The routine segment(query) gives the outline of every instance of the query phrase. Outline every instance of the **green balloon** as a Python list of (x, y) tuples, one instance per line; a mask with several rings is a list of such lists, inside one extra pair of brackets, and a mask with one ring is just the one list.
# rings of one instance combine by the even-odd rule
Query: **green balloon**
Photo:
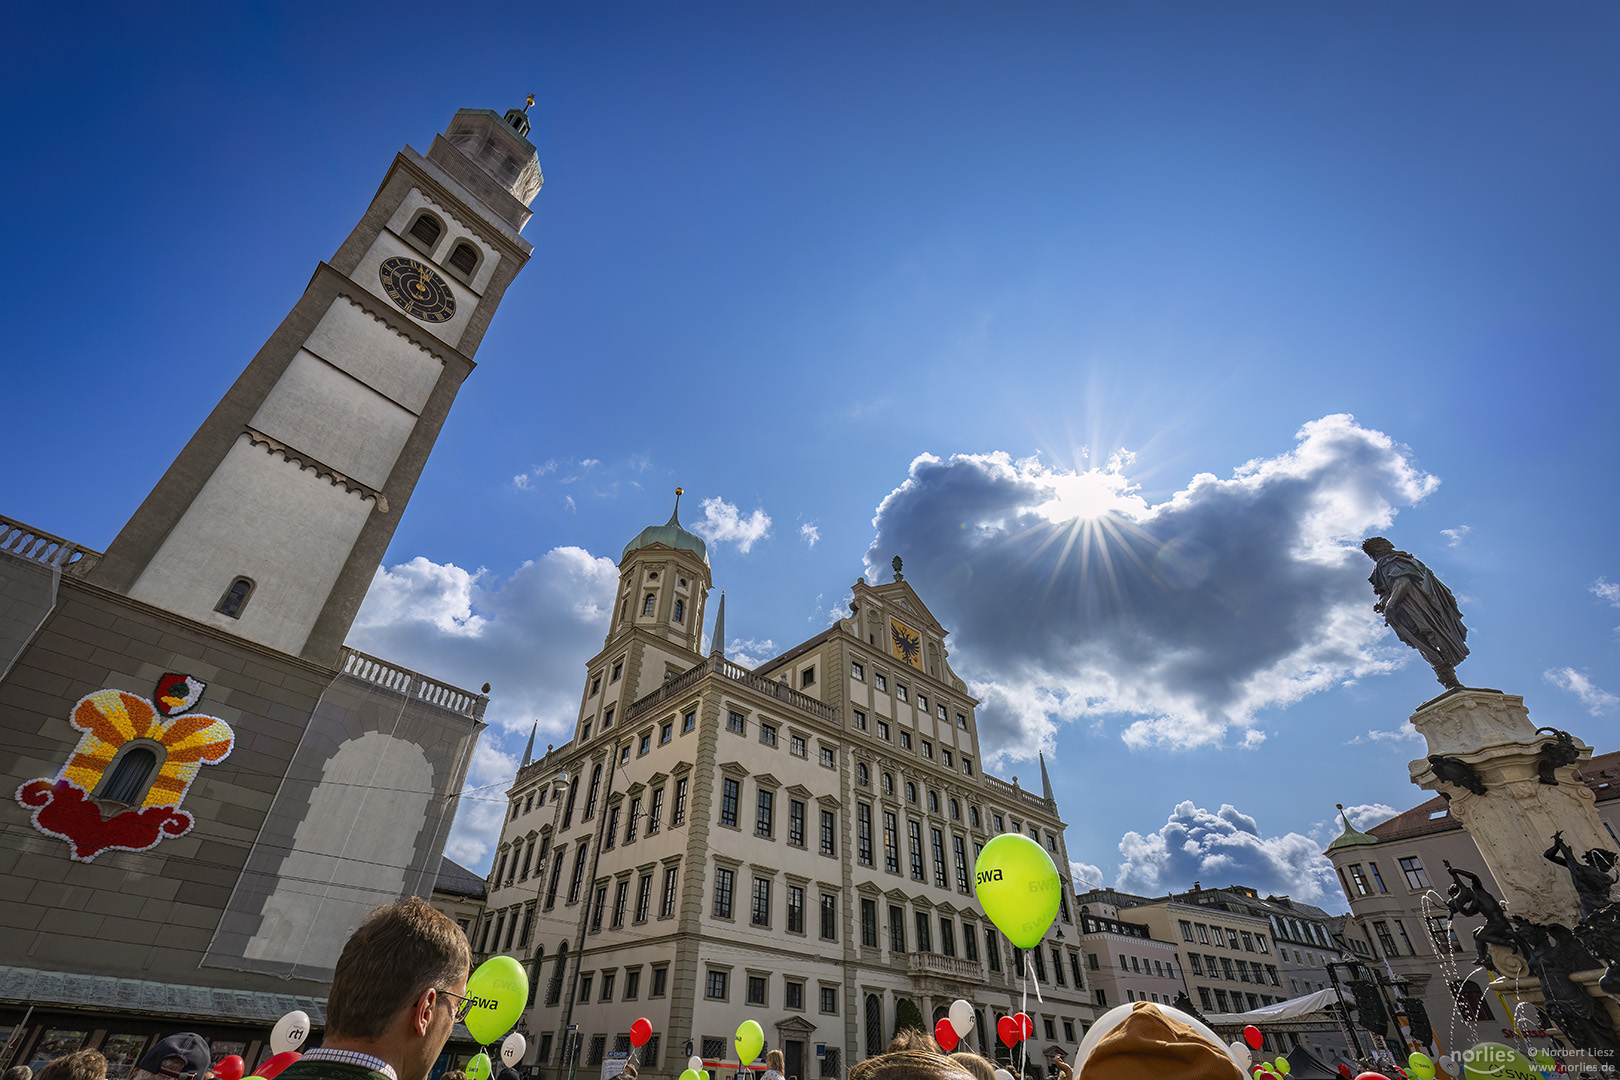
[(1038, 944), (1053, 922), (1059, 910), (1061, 885), (1057, 869), (1047, 852), (1034, 840), (1021, 834), (997, 835), (986, 844), (977, 861), (975, 876), (977, 899), (987, 915), (1016, 948), (1029, 949)]
[(1436, 1074), (1436, 1068), (1433, 1060), (1423, 1053), (1415, 1051), (1408, 1055), (1408, 1071), (1419, 1080), (1433, 1080)]
[(1273, 1064), (1273, 1070), (1286, 1078), (1291, 1071), (1291, 1067), (1286, 1057), (1278, 1057)]
[[(528, 980), (519, 962), (508, 956), (495, 956), (482, 963), (468, 979), (466, 995), (472, 1003), (463, 1022), (478, 1043), (486, 1045), (496, 1042), (516, 1024), (527, 1004)], [(468, 1080), (474, 1080), (469, 1072)]]
[(1484, 1042), (1476, 1045), (1462, 1055), (1466, 1080), (1543, 1080), (1541, 1073), (1527, 1057), (1507, 1045), (1489, 1042)]
[(486, 1053), (481, 1052), (470, 1059), (464, 1070), (467, 1080), (487, 1080), (491, 1073), (491, 1061)]
[(764, 1034), (760, 1025), (755, 1020), (747, 1020), (740, 1024), (735, 1033), (734, 1042), (740, 1064), (745, 1065), (753, 1061), (758, 1057), (764, 1042)]
[(680, 1074), (679, 1080), (704, 1080), (704, 1074), (692, 1069), (688, 1068)]

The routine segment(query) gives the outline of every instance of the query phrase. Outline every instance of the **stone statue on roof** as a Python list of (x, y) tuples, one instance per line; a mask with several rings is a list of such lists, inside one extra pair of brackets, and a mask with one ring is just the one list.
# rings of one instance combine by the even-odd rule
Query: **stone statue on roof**
[(1461, 686), (1454, 669), (1470, 654), (1465, 642), (1467, 631), (1452, 593), (1422, 562), (1409, 553), (1397, 550), (1387, 538), (1373, 537), (1363, 541), (1362, 549), (1376, 564), (1369, 580), (1379, 599), (1373, 611), (1383, 614), (1387, 624), (1405, 644), (1417, 650), (1433, 668), (1439, 682), (1450, 689)]

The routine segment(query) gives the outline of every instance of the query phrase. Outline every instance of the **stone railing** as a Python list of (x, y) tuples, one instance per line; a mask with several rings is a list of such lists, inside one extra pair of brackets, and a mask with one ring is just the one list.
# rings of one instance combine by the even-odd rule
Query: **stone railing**
[(982, 777), (987, 791), (1000, 798), (1024, 802), (1043, 809), (1051, 810), (1052, 806), (1043, 797), (987, 774)]
[(908, 968), (913, 976), (936, 976), (962, 982), (979, 983), (983, 978), (982, 966), (977, 962), (930, 952), (910, 953)]
[(481, 720), (488, 702), (487, 696), (470, 692), (432, 679), (381, 659), (345, 646), (340, 657), (340, 669), (346, 674), (475, 720)]
[(0, 551), (78, 577), (84, 577), (102, 559), (102, 554), (0, 515)]
[(694, 684), (710, 674), (715, 674), (771, 697), (801, 711), (834, 724), (840, 723), (837, 709), (800, 692), (783, 683), (760, 676), (742, 666), (720, 657), (711, 657), (631, 704), (625, 712), (626, 719), (633, 719), (682, 694)]

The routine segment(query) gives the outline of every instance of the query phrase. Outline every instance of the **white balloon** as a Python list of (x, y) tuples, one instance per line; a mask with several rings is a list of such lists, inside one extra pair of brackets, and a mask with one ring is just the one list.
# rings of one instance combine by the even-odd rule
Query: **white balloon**
[(975, 1022), (973, 1010), (971, 1004), (963, 999), (958, 999), (951, 1004), (949, 1011), (949, 1020), (958, 1037), (965, 1037), (974, 1027)]
[(1248, 1072), (1252, 1064), (1252, 1055), (1247, 1045), (1241, 1040), (1231, 1042), (1227, 1049), (1228, 1055), (1244, 1072)]
[(703, 1059), (699, 1056), (695, 1055), (689, 1058), (687, 1065), (690, 1070), (701, 1073), (705, 1070), (704, 1069)]
[(515, 1067), (522, 1058), (526, 1050), (526, 1041), (522, 1034), (515, 1031), (507, 1035), (501, 1046), (500, 1056), (502, 1061), (508, 1066)]
[(284, 1015), (275, 1025), (270, 1036), (270, 1047), (273, 1055), (297, 1050), (307, 1039), (310, 1028), (310, 1018), (304, 1011), (298, 1010)]
[(1450, 1074), (1454, 1077), (1461, 1075), (1455, 1057), (1450, 1054), (1445, 1054), (1436, 1059), (1436, 1064), (1440, 1066), (1444, 1071)]

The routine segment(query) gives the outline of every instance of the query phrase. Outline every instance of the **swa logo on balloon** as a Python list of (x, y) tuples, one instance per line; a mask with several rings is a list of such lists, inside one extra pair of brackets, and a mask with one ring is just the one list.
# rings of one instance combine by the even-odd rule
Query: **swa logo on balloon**
[(999, 881), (1003, 880), (1003, 872), (998, 868), (978, 872), (977, 877), (977, 883), (982, 884), (993, 881)]

